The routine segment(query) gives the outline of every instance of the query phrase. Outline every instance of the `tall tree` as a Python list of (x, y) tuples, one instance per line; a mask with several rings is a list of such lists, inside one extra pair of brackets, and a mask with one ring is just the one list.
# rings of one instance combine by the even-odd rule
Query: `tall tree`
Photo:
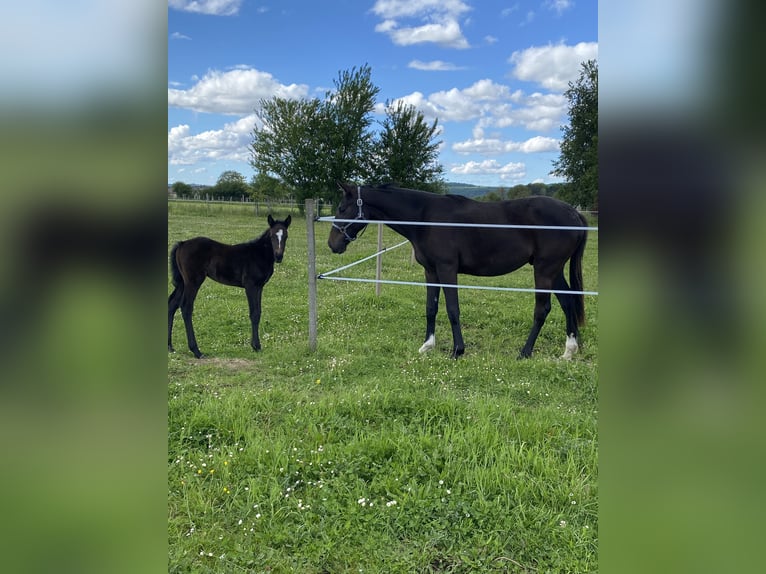
[(330, 159), (327, 183), (334, 193), (340, 194), (335, 181), (342, 180), (365, 179), (368, 175), (368, 159), (372, 152), (372, 143), (369, 134), (376, 97), (380, 90), (371, 82), (371, 68), (366, 65), (358, 69), (353, 68), (349, 71), (340, 72), (334, 83), (335, 91), (326, 93), (324, 104), (324, 113), (328, 137), (323, 140), (328, 158)]
[(561, 142), (559, 159), (553, 162), (554, 169), (551, 173), (564, 178), (567, 183), (557, 192), (560, 198), (574, 205), (578, 205), (588, 209), (598, 209), (598, 65), (594, 59), (582, 63), (580, 76), (575, 83), (570, 82), (569, 87), (565, 94), (569, 102), (569, 125), (562, 127), (563, 136)]
[(327, 93), (324, 100), (288, 100), (276, 97), (261, 102), (257, 113), (263, 127), (253, 129), (251, 147), (251, 164), (255, 170), (277, 177), (294, 190), (298, 200), (320, 196), (336, 201), (340, 194), (335, 181), (366, 177), (367, 156), (371, 153), (368, 130), (372, 121), (371, 116), (379, 89), (371, 82), (371, 68), (366, 65), (342, 72), (334, 82), (335, 91)]
[(251, 155), (250, 163), (257, 172), (277, 177), (294, 189), (299, 199), (309, 197), (314, 187), (321, 178), (319, 164), (323, 160), (318, 141), (323, 128), (320, 100), (293, 100), (277, 97), (266, 100), (261, 100), (258, 115), (263, 127), (254, 129), (252, 142), (250, 147)]
[(386, 118), (381, 123), (382, 129), (374, 145), (374, 152), (371, 156), (374, 160), (370, 168), (370, 177), (377, 181), (387, 181), (405, 187), (443, 193), (446, 188), (442, 175), (444, 170), (438, 160), (440, 141), (435, 140), (439, 133), (437, 118), (429, 125), (421, 112), (411, 105), (399, 101), (395, 103), (386, 102)]

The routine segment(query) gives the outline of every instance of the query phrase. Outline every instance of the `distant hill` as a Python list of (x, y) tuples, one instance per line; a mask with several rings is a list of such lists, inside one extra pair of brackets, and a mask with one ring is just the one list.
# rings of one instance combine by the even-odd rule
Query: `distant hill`
[(497, 187), (479, 186), (471, 184), (455, 182), (446, 182), (447, 190), (448, 194), (462, 195), (466, 197), (473, 198), (481, 196), (498, 189)]

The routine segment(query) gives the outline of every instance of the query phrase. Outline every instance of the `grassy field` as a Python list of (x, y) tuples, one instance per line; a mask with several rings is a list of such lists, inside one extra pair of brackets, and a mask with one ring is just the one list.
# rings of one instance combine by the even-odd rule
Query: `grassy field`
[[(194, 314), (198, 344), (208, 358), (196, 361), (187, 348), (179, 312), (174, 335), (176, 353), (168, 355), (168, 524), (170, 572), (334, 573), (501, 572), (597, 572), (597, 407), (597, 299), (586, 298), (587, 324), (582, 333), (580, 352), (571, 363), (558, 360), (564, 349), (564, 317), (556, 302), (530, 360), (515, 360), (532, 324), (533, 294), (462, 290), (460, 307), (467, 353), (458, 361), (450, 360), (451, 336), (443, 301), (437, 320), (437, 347), (430, 354), (418, 355), (425, 329), (424, 287), (383, 286), (380, 298), (371, 284), (319, 281), (318, 350), (312, 353), (308, 347), (306, 220), (294, 212), (285, 258), (264, 290), (260, 353), (252, 352), (244, 291), (206, 281), (199, 293)], [(176, 241), (202, 234), (228, 243), (257, 237), (267, 226), (264, 212), (256, 219), (250, 206), (169, 202), (168, 248)], [(340, 257), (326, 247), (330, 224), (317, 222), (317, 272), (325, 272), (375, 252), (376, 231), (372, 227)], [(383, 278), (423, 281), (422, 267), (410, 261), (409, 245), (384, 254)], [(531, 267), (501, 278), (461, 277), (462, 283), (532, 287)], [(591, 233), (584, 266), (585, 289), (597, 291), (597, 233)], [(374, 277), (374, 260), (345, 271), (350, 276)], [(394, 245), (402, 238), (385, 228), (384, 245)]]

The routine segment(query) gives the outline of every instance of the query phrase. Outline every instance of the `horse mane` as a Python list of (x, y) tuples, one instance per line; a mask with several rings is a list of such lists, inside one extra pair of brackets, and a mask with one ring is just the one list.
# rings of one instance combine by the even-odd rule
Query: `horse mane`
[(267, 237), (270, 230), (271, 229), (266, 229), (261, 235), (257, 237), (246, 242), (245, 243), (249, 245), (255, 245), (265, 241)]

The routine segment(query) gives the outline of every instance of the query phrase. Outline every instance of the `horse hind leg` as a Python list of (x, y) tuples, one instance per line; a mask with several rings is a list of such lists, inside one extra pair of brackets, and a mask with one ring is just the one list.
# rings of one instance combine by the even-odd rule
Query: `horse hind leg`
[(179, 307), (184, 291), (182, 283), (173, 290), (168, 299), (168, 352), (175, 352), (172, 343), (172, 333), (175, 314)]
[(188, 346), (190, 350), (198, 360), (204, 356), (199, 349), (193, 327), (192, 318), (194, 302), (201, 283), (195, 286), (187, 284), (184, 290), (180, 305), (186, 331)]
[[(579, 350), (578, 340), (579, 336), (579, 328), (577, 318), (575, 296), (564, 293), (555, 293), (564, 314), (566, 321), (566, 334), (565, 349), (561, 358), (565, 360), (570, 360)], [(554, 282), (554, 290), (561, 291), (566, 291), (570, 289), (566, 281), (562, 272), (556, 278)]]
[(519, 359), (531, 357), (535, 343), (549, 313), (551, 308), (550, 293), (535, 293), (535, 307), (533, 315), (533, 324), (525, 344), (519, 352)]
[[(438, 310), (440, 287), (428, 286), (426, 297), (426, 332), (424, 342), (420, 348), (418, 353), (424, 353), (432, 350), (435, 346), (435, 323)], [(426, 273), (426, 279), (427, 283), (438, 283), (437, 276)]]
[[(535, 283), (535, 288), (541, 290), (549, 290), (545, 292), (535, 292), (535, 306), (533, 316), (533, 324), (526, 342), (519, 354), (518, 359), (531, 357), (535, 343), (549, 313), (551, 309), (551, 296), (550, 291), (554, 283), (555, 273), (551, 273), (550, 268), (546, 270), (540, 262), (537, 262), (534, 269)], [(560, 268), (557, 273), (561, 274)]]
[[(452, 287), (450, 288), (444, 288), (445, 300), (445, 304), (449, 321), (452, 329), (453, 339), (453, 349), (451, 355), (455, 360), (464, 354), (465, 349), (460, 320), (460, 313), (458, 293), (457, 288)], [(456, 284), (456, 278), (450, 282)]]

